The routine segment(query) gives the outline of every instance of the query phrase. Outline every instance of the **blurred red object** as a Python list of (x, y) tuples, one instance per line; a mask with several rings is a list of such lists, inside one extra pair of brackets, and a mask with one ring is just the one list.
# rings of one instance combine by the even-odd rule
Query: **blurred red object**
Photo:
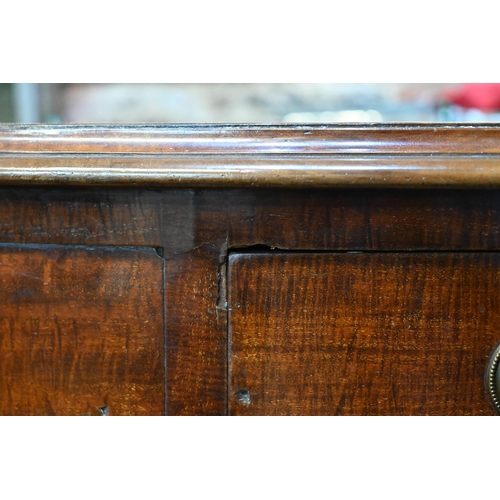
[(476, 84), (464, 84), (460, 87), (451, 89), (444, 91), (444, 98), (451, 103), (466, 108), (474, 108), (486, 112), (491, 112), (500, 110), (500, 83), (478, 83)]

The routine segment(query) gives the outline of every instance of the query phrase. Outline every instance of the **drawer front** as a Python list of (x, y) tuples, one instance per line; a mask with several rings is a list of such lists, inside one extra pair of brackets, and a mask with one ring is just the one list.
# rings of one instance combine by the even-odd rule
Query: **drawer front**
[(228, 272), (229, 308), (229, 412), (236, 415), (494, 415), (484, 388), (484, 376), (490, 355), (500, 340), (500, 253), (286, 253), (238, 253), (230, 255)]
[(163, 281), (162, 262), (152, 249), (132, 249), (107, 247), (31, 246), (0, 245), (0, 415), (160, 415), (164, 413), (165, 395), (163, 301)]

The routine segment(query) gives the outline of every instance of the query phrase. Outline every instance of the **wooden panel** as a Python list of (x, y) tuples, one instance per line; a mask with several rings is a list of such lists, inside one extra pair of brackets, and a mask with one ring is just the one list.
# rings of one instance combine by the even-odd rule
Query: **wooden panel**
[[(168, 337), (168, 411), (170, 415), (189, 414), (223, 414), (226, 410), (226, 345), (227, 333), (225, 303), (226, 250), (257, 245), (298, 250), (336, 250), (340, 249), (395, 250), (477, 249), (488, 250), (500, 248), (500, 197), (497, 191), (393, 191), (385, 190), (319, 191), (307, 190), (283, 191), (261, 190), (198, 190), (183, 202), (187, 208), (192, 202), (192, 218), (179, 219), (185, 211), (178, 209), (176, 219), (186, 227), (184, 248), (166, 257)], [(180, 208), (182, 190), (171, 191), (165, 190), (164, 203), (169, 206), (178, 203)], [(167, 249), (176, 242), (176, 237), (169, 238), (170, 229), (164, 226)]]
[(167, 281), (166, 298), (168, 328), (167, 345), (167, 383), (168, 415), (226, 415), (227, 373), (226, 363), (227, 355), (227, 332), (226, 311), (219, 309), (218, 261), (210, 253), (198, 250), (174, 260), (166, 261), (166, 277)]
[(500, 191), (486, 190), (424, 190), (420, 191), (402, 190), (298, 190), (292, 191), (232, 190), (202, 194), (206, 198), (213, 197), (212, 205), (220, 207), (227, 205), (229, 222), (229, 248), (246, 247), (259, 244), (279, 249), (310, 250), (490, 250), (500, 249)]
[(193, 191), (188, 189), (163, 191), (128, 189), (101, 189), (89, 188), (85, 189), (27, 188), (4, 188), (0, 189), (0, 242), (11, 243), (31, 243), (73, 245), (105, 245), (142, 246), (164, 248), (166, 254), (189, 250), (193, 245), (193, 217), (192, 208)]
[(108, 413), (112, 415), (162, 415), (165, 411), (164, 336), (163, 303), (163, 262), (152, 249), (0, 245), (0, 415), (76, 415)]
[(491, 352), (500, 339), (500, 255), (489, 253), (389, 253), (383, 254), (243, 253), (231, 255), (229, 262), (229, 381), (230, 413), (236, 415), (441, 415), (493, 414), (483, 387), (484, 372)]
[(161, 217), (162, 197), (160, 192), (141, 190), (58, 189), (52, 188), (12, 188), (0, 187), (0, 241), (5, 242), (82, 245), (162, 246), (162, 240), (160, 235), (162, 221)]
[(225, 262), (227, 251), (227, 204), (225, 199), (206, 191), (194, 196), (194, 211), (192, 248), (166, 259), (166, 292), (168, 331), (167, 369), (168, 391), (168, 415), (225, 415), (227, 410), (227, 317), (225, 271)]
[(222, 246), (234, 248), (262, 245), (280, 249), (307, 250), (432, 250), (436, 249), (463, 250), (500, 250), (500, 191), (492, 190), (193, 190), (183, 189), (162, 191), (105, 189), (0, 188), (0, 242), (144, 246), (162, 247), (170, 255), (211, 244), (218, 257)]

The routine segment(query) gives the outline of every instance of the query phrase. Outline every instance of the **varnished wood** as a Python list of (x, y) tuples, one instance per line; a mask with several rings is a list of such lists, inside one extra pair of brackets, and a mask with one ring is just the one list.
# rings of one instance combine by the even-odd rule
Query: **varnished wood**
[(500, 194), (493, 190), (482, 191), (326, 190), (271, 191), (267, 190), (169, 190), (165, 191), (104, 189), (4, 188), (0, 189), (0, 241), (10, 243), (55, 243), (63, 245), (135, 245), (160, 249), (164, 254), (166, 269), (168, 414), (226, 414), (226, 351), (225, 270), (227, 251), (258, 246), (288, 250), (320, 250), (327, 251), (350, 250), (392, 251), (403, 250), (500, 250)]
[[(147, 379), (142, 362), (137, 365), (132, 352), (122, 354), (120, 366), (134, 366), (129, 372), (115, 371), (109, 356), (91, 384), (74, 389), (77, 396), (94, 384), (97, 395), (108, 394), (110, 413), (134, 413), (137, 406), (116, 409), (116, 398), (130, 393), (132, 370), (139, 369), (145, 387), (151, 382), (151, 395), (166, 390), (168, 415), (224, 415), (228, 412), (227, 360), (227, 256), (240, 251), (325, 252), (364, 251), (383, 260), (394, 252), (433, 254), (483, 252), (496, 253), (500, 248), (500, 191), (496, 189), (500, 162), (499, 126), (472, 126), (394, 125), (360, 126), (179, 126), (0, 126), (0, 241), (13, 255), (0, 313), (5, 318), (28, 317), (31, 306), (10, 304), (12, 287), (24, 288), (23, 273), (40, 274), (52, 255), (57, 255), (67, 273), (49, 293), (36, 295), (35, 316), (51, 325), (52, 311), (64, 318), (83, 317), (86, 308), (108, 329), (110, 316), (123, 307), (135, 313), (134, 330), (152, 321), (157, 325), (159, 311), (164, 309), (166, 343), (158, 361), (166, 372), (166, 387), (163, 379)], [(484, 392), (478, 379), (484, 352), (466, 351), (464, 370), (476, 370), (469, 400), (454, 403), (456, 412), (476, 412)], [(91, 293), (95, 269), (114, 276), (127, 291), (117, 304), (97, 290)], [(470, 262), (471, 274), (484, 277), (489, 286), (472, 285), (478, 297), (494, 297), (493, 264), (480, 258)], [(441, 270), (416, 273), (400, 262), (399, 269), (421, 286)], [(31, 373), (27, 332), (14, 325), (26, 360), (23, 370)], [(458, 346), (444, 340), (440, 357), (449, 348), (454, 370), (462, 370)], [(86, 298), (64, 310), (59, 291), (71, 287), (73, 294)], [(79, 350), (67, 354), (94, 359), (94, 345), (79, 344)], [(97, 396), (84, 408), (70, 400), (74, 412), (96, 412)], [(442, 299), (453, 293), (454, 281), (442, 276)], [(51, 412), (33, 398), (26, 412)], [(58, 374), (57, 356), (43, 361), (49, 372)], [(64, 413), (66, 407), (54, 392), (53, 413)], [(158, 413), (165, 400), (160, 396), (145, 413)], [(387, 290), (409, 291), (400, 282), (388, 280)], [(64, 339), (73, 332), (68, 319), (59, 336)], [(10, 320), (0, 328), (0, 335), (10, 335)], [(262, 294), (250, 279), (247, 293)], [(6, 380), (12, 381), (12, 365), (5, 365)], [(124, 339), (111, 331), (106, 337), (119, 343)], [(425, 384), (427, 375), (419, 374), (414, 386)], [(487, 335), (493, 345), (500, 340), (490, 329)], [(150, 296), (151, 289), (164, 285), (166, 290)], [(143, 300), (151, 300), (151, 307), (138, 311)], [(130, 284), (120, 282), (129, 268)], [(160, 344), (154, 328), (152, 349)], [(34, 254), (33, 261), (26, 257), (28, 246)], [(431, 344), (423, 342), (421, 355)], [(80, 382), (88, 375), (81, 371)], [(375, 264), (363, 268), (376, 270)]]
[(0, 159), (0, 183), (7, 185), (25, 185), (29, 184), (83, 186), (117, 186), (213, 188), (229, 187), (262, 188), (338, 188), (373, 187), (412, 188), (439, 187), (453, 188), (462, 187), (500, 187), (500, 155), (434, 156), (395, 155), (391, 156), (335, 155), (240, 155), (155, 155), (128, 156), (106, 155), (21, 155), (1, 154)]
[(174, 252), (166, 260), (166, 297), (168, 324), (167, 377), (168, 381), (168, 413), (178, 415), (194, 414), (213, 415), (225, 415), (227, 411), (227, 318), (225, 270), (228, 246), (228, 213), (230, 206), (228, 199), (218, 193), (204, 191), (186, 194), (184, 203), (179, 198), (179, 206), (192, 204), (191, 226), (186, 220), (186, 226), (192, 229), (191, 247)]
[(273, 249), (312, 250), (372, 250), (376, 251), (417, 250), (500, 250), (500, 192), (496, 190), (419, 191), (405, 190), (296, 190), (276, 191), (252, 190), (248, 191), (203, 192), (198, 195), (214, 207), (228, 206), (229, 225), (228, 246), (233, 249), (262, 245)]
[(0, 415), (162, 415), (165, 411), (164, 332), (163, 307), (163, 263), (154, 250), (143, 249), (0, 245)]
[(6, 126), (0, 127), (0, 183), (10, 185), (129, 186), (153, 187), (314, 188), (355, 187), (409, 187), (414, 188), (437, 187), (500, 187), (500, 127), (495, 125), (474, 126), (426, 125), (316, 126), (284, 125), (280, 126), (180, 125), (135, 127), (115, 126)]
[(0, 190), (0, 241), (6, 243), (36, 243), (70, 245), (118, 245), (162, 247), (162, 196), (161, 192), (130, 190), (81, 190), (76, 189), (62, 190), (32, 187), (23, 189), (15, 189), (2, 186)]
[(227, 406), (226, 395), (227, 324), (226, 319), (226, 308), (221, 306), (219, 295), (221, 286), (219, 274), (220, 269), (216, 252), (199, 249), (166, 262), (166, 303), (168, 327), (167, 350), (167, 374), (168, 386), (167, 391), (168, 411), (169, 415), (225, 415)]
[(0, 243), (47, 243), (67, 245), (118, 245), (156, 247), (163, 248), (168, 258), (200, 248), (213, 253), (216, 263), (228, 248), (245, 248), (258, 245), (281, 249), (306, 250), (493, 250), (500, 249), (500, 191), (494, 190), (276, 190), (173, 190), (24, 188), (0, 187)]
[(449, 154), (500, 154), (499, 125), (495, 124), (405, 124), (225, 124), (67, 125), (0, 125), (0, 150), (11, 152), (60, 153), (108, 153), (213, 154), (280, 154)]
[[(231, 255), (229, 263), (229, 390), (231, 415), (444, 415), (493, 414), (483, 387), (484, 370), (490, 353), (499, 340), (500, 299), (499, 254), (483, 253), (450, 254), (446, 253), (329, 254), (250, 253)], [(250, 404), (242, 404), (235, 395), (247, 389), (250, 394)]]

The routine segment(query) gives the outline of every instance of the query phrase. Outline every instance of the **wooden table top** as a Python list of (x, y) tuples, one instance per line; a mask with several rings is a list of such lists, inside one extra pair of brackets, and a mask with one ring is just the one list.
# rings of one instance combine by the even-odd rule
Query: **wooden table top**
[(424, 188), (433, 187), (455, 187), (500, 188), (500, 126), (495, 124), (421, 124), (279, 125), (146, 124), (138, 125), (0, 125), (0, 185), (62, 185), (218, 188), (233, 187), (328, 188), (364, 187)]

